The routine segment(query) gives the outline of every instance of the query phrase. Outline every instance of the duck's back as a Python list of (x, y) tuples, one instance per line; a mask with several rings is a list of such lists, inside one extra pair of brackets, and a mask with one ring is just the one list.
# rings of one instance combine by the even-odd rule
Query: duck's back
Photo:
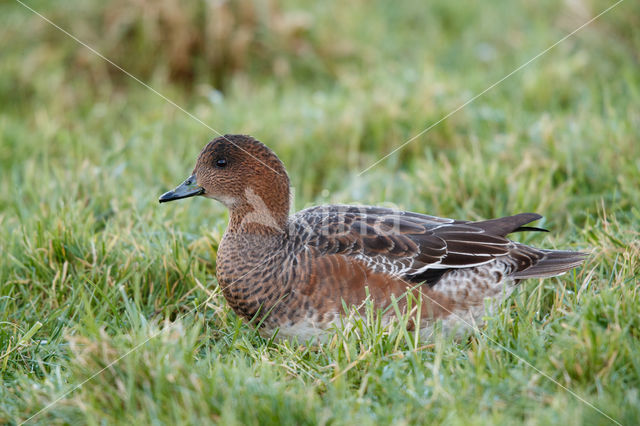
[[(416, 213), (378, 207), (337, 205), (326, 205), (304, 210), (292, 216), (290, 233), (301, 238), (300, 244), (316, 249), (320, 255), (343, 255), (366, 264), (370, 269), (415, 283), (425, 282), (433, 287), (445, 272), (455, 269), (471, 268), (500, 260), (513, 264), (512, 273), (523, 272), (545, 260), (549, 251), (540, 250), (514, 242), (506, 238), (508, 233), (524, 231), (544, 231), (543, 229), (523, 226), (541, 218), (538, 214), (528, 213), (480, 222), (459, 221)], [(567, 264), (564, 270), (559, 264), (556, 272), (561, 273), (576, 265)], [(577, 252), (575, 261), (579, 261), (583, 256)]]

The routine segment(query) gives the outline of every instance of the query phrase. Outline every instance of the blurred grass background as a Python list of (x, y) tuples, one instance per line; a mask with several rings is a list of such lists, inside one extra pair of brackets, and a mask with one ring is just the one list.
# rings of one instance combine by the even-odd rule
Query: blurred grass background
[[(25, 2), (222, 133), (249, 133), (271, 146), (287, 165), (294, 188), (296, 208), (326, 202), (386, 204), (442, 216), (476, 219), (527, 211), (543, 213), (551, 235), (520, 237), (544, 247), (586, 249), (594, 253), (583, 269), (559, 279), (526, 282), (481, 334), (460, 342), (441, 337), (427, 347), (397, 330), (362, 329), (315, 349), (264, 341), (231, 314), (215, 286), (215, 251), (228, 217), (222, 206), (204, 198), (158, 207), (157, 196), (186, 178), (201, 147), (215, 134), (12, 0), (0, 2), (0, 378), (0, 422), (18, 423), (158, 331), (159, 335), (34, 420), (43, 423), (317, 423), (449, 423), (602, 424), (608, 420), (499, 347), (498, 341), (622, 423), (635, 424), (640, 416), (640, 310), (638, 297), (640, 198), (640, 5), (626, 1), (362, 176), (359, 172), (609, 6), (612, 1), (592, 0), (491, 2), (277, 1), (211, 1), (145, 0)], [(188, 314), (169, 329), (167, 322)], [(211, 294), (211, 301), (189, 313)]]

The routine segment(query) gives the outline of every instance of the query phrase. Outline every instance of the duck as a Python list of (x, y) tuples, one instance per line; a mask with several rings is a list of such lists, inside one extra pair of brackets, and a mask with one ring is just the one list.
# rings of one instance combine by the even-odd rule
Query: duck
[(298, 340), (323, 339), (352, 312), (361, 312), (369, 303), (386, 323), (411, 310), (407, 328), (418, 331), (421, 336), (432, 336), (437, 323), (445, 330), (463, 330), (481, 325), (487, 306), (497, 306), (508, 297), (522, 279), (560, 276), (582, 264), (587, 254), (574, 251), (540, 249), (508, 239), (508, 235), (515, 232), (548, 231), (527, 225), (543, 217), (532, 212), (482, 221), (457, 220), (383, 207), (355, 205), (322, 205), (311, 207), (290, 215), (290, 181), (284, 164), (269, 147), (249, 135), (228, 134), (211, 140), (200, 152), (191, 175), (174, 189), (159, 196), (160, 203), (198, 196), (211, 198), (220, 202), (229, 209), (229, 222), (217, 249), (216, 278), (226, 301), (234, 312), (256, 327), (261, 335)]

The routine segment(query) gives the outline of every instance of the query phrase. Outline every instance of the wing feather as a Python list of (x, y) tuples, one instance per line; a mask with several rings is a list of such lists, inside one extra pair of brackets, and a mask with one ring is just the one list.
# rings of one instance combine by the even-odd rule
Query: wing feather
[(471, 267), (484, 264), (503, 256), (508, 256), (514, 260), (519, 271), (534, 265), (544, 255), (541, 251), (517, 244), (504, 237), (510, 232), (528, 230), (522, 226), (541, 217), (539, 215), (528, 213), (497, 219), (478, 222), (467, 222), (378, 207), (330, 205), (314, 207), (300, 212), (293, 216), (293, 223), (307, 232), (303, 243), (318, 250), (322, 254), (338, 254), (353, 256), (378, 272), (384, 272), (416, 281), (436, 282), (447, 269)]

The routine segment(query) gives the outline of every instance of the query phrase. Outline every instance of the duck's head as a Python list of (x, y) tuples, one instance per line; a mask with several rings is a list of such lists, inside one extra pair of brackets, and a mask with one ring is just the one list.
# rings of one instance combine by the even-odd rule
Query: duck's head
[(269, 214), (279, 226), (286, 223), (289, 207), (289, 181), (285, 168), (275, 153), (262, 143), (247, 135), (224, 135), (213, 140), (204, 147), (198, 157), (193, 173), (181, 184), (173, 190), (165, 193), (159, 199), (160, 203), (196, 196), (203, 196), (218, 200), (230, 209), (234, 221), (234, 215), (241, 221), (248, 214), (264, 216)]

